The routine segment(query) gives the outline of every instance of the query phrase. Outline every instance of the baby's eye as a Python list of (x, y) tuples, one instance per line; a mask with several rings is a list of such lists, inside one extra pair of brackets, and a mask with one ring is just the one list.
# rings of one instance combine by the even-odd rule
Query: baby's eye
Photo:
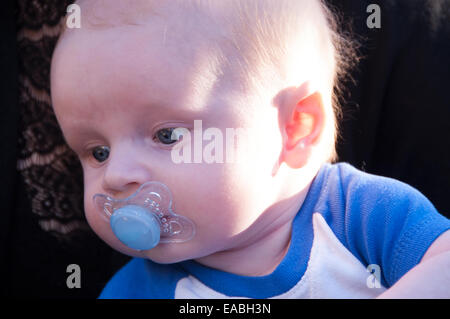
[(166, 144), (172, 144), (178, 141), (178, 139), (172, 139), (172, 137), (173, 133), (176, 128), (175, 127), (173, 128), (165, 128), (161, 129), (156, 132), (155, 139), (158, 139), (161, 143)]
[(100, 147), (95, 147), (92, 151), (92, 156), (99, 162), (104, 162), (109, 156), (110, 151), (109, 147), (105, 146), (98, 146)]

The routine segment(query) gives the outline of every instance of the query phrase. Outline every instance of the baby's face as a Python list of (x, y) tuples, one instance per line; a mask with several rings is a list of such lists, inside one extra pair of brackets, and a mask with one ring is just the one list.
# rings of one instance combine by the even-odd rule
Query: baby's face
[[(158, 262), (174, 262), (185, 259), (197, 258), (237, 247), (254, 238), (277, 218), (277, 211), (288, 208), (279, 203), (281, 191), (280, 180), (273, 174), (283, 149), (277, 109), (272, 103), (273, 92), (258, 92), (243, 84), (245, 80), (224, 69), (223, 75), (217, 73), (216, 54), (208, 45), (203, 36), (195, 37), (195, 26), (189, 26), (189, 43), (180, 32), (178, 37), (168, 36), (163, 24), (149, 26), (121, 26), (110, 28), (71, 30), (58, 47), (52, 65), (52, 96), (55, 112), (69, 146), (78, 154), (83, 168), (85, 212), (90, 225), (101, 238), (114, 248), (129, 255), (149, 258)], [(176, 213), (188, 217), (196, 224), (196, 236), (186, 243), (162, 244), (151, 250), (138, 252), (124, 246), (113, 234), (109, 225), (94, 206), (93, 196), (98, 193), (107, 194), (117, 198), (127, 197), (146, 181), (159, 181), (167, 185), (173, 194), (173, 208)], [(213, 142), (203, 137), (202, 150), (191, 148), (191, 161), (194, 162), (194, 153), (199, 151), (204, 154), (199, 163), (175, 163), (172, 156), (173, 149), (178, 142), (173, 143), (165, 137), (175, 128), (187, 128), (193, 137), (194, 120), (201, 121), (203, 133), (209, 128), (215, 128), (223, 134), (222, 143), (214, 144), (223, 149), (223, 163), (209, 163), (207, 146)], [(246, 132), (245, 138), (235, 138), (235, 147), (227, 148), (227, 131), (241, 128)], [(232, 151), (236, 160), (227, 160), (226, 153)]]

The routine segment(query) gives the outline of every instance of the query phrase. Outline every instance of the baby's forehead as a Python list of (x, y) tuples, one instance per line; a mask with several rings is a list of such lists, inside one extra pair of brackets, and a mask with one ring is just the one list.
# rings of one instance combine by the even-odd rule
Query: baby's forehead
[[(282, 78), (294, 77), (287, 85), (298, 85), (305, 80), (309, 80), (306, 74), (313, 73), (322, 79), (334, 77), (334, 54), (326, 20), (319, 0), (230, 0), (226, 1), (202, 0), (177, 0), (163, 1), (141, 0), (80, 0), (76, 2), (81, 6), (82, 22), (83, 26), (91, 30), (113, 28), (119, 26), (138, 26), (157, 31), (152, 34), (167, 46), (171, 46), (180, 51), (177, 60), (183, 60), (183, 53), (198, 50), (208, 52), (204, 58), (221, 67), (215, 72), (233, 74), (236, 78), (258, 81), (264, 80), (273, 81), (277, 75)], [(329, 76), (320, 76), (319, 68), (325, 69)], [(190, 63), (188, 54), (184, 56), (184, 63)], [(311, 72), (316, 65), (321, 66)]]
[(322, 31), (328, 27), (326, 18), (320, 0), (229, 0), (225, 1), (213, 0), (172, 0), (168, 1), (142, 0), (79, 0), (75, 3), (80, 4), (83, 21), (88, 28), (103, 27), (123, 25), (143, 25), (154, 26), (164, 24), (167, 31), (173, 30), (188, 38), (192, 38), (197, 35), (191, 31), (194, 25), (199, 35), (208, 38), (207, 34), (219, 34), (227, 37), (242, 49), (261, 49), (267, 44), (273, 46), (281, 43), (275, 43), (290, 37), (297, 37), (306, 32), (312, 32), (316, 29)]

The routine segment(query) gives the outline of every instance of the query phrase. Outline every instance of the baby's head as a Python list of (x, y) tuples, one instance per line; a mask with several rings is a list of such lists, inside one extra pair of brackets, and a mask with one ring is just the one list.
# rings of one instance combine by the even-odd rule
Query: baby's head
[[(89, 224), (102, 239), (121, 252), (165, 263), (200, 258), (243, 247), (264, 238), (292, 219), (300, 207), (309, 186), (320, 166), (333, 157), (336, 127), (333, 106), (333, 89), (341, 64), (339, 47), (330, 16), (319, 0), (234, 0), (108, 1), (78, 1), (81, 8), (81, 29), (67, 29), (57, 45), (52, 62), (51, 83), (52, 100), (56, 115), (68, 144), (79, 156), (84, 171), (85, 211)], [(94, 205), (92, 198), (98, 192), (122, 199), (132, 193), (146, 181), (159, 181), (168, 186), (173, 195), (173, 210), (196, 223), (196, 236), (186, 243), (162, 244), (150, 250), (138, 252), (127, 247), (119, 241)], [(173, 140), (170, 136), (174, 128), (184, 128), (192, 133), (191, 163), (174, 161), (174, 148), (190, 139)], [(227, 136), (233, 129), (245, 131), (245, 138)], [(202, 141), (199, 160), (198, 156), (198, 135)], [(203, 138), (199, 134), (197, 121), (201, 121)], [(206, 159), (205, 155), (213, 155), (217, 162)], [(222, 164), (218, 157), (223, 148)]]

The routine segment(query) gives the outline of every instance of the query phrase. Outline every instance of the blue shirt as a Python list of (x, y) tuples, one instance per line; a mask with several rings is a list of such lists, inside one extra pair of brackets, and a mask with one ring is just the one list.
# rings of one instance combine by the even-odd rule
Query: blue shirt
[(450, 228), (450, 220), (438, 213), (434, 207), (420, 192), (408, 185), (393, 179), (373, 175), (360, 171), (348, 164), (323, 164), (313, 181), (304, 202), (293, 222), (291, 243), (284, 259), (271, 274), (259, 277), (240, 276), (204, 266), (192, 260), (171, 264), (158, 264), (146, 259), (134, 258), (113, 276), (101, 293), (100, 298), (217, 298), (238, 297), (261, 298), (370, 298), (375, 297), (391, 286), (408, 271), (418, 264), (426, 251), (437, 237)]

